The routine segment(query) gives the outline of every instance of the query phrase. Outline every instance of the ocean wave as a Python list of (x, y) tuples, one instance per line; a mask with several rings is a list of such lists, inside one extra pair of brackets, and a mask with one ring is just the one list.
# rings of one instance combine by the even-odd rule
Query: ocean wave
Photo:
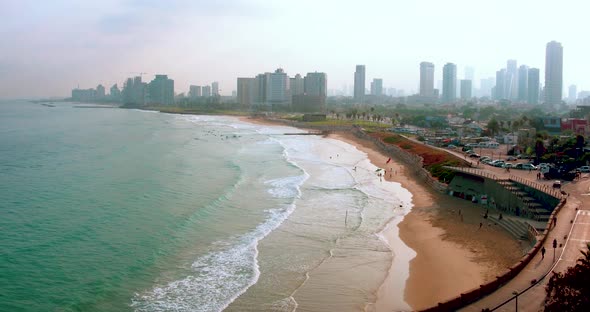
[(283, 223), (295, 209), (295, 199), (300, 196), (300, 187), (308, 177), (305, 173), (304, 175), (288, 177), (267, 181), (271, 187), (269, 192), (281, 197), (289, 195), (293, 202), (278, 208), (268, 210), (266, 220), (249, 233), (215, 244), (220, 250), (212, 251), (194, 261), (191, 268), (194, 273), (180, 280), (174, 281), (141, 294), (137, 294), (132, 300), (131, 307), (138, 311), (220, 311), (224, 309), (258, 280), (260, 274), (257, 257), (258, 253), (258, 242)]

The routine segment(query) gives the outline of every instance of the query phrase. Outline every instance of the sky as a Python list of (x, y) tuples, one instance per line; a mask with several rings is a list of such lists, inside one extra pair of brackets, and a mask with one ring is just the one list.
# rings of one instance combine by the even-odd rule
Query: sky
[(590, 0), (495, 0), (491, 1), (465, 0), (367, 0), (361, 1), (333, 0), (169, 0), (165, 1), (147, 0), (84, 0), (0, 0), (0, 98), (68, 96), (72, 88), (94, 88), (100, 83), (108, 88), (116, 83), (121, 87), (126, 78), (144, 73), (143, 80), (151, 80), (155, 74), (168, 74), (175, 82), (175, 92), (187, 92), (190, 84), (205, 85), (219, 80), (222, 95), (229, 95), (236, 87), (236, 77), (249, 77), (281, 67), (291, 76), (316, 71), (328, 73), (328, 89), (341, 89), (345, 84), (352, 88), (355, 64), (366, 64), (367, 88), (372, 78), (382, 78), (384, 87), (402, 89), (408, 94), (418, 89), (420, 61), (429, 61), (435, 63), (435, 82), (442, 79), (442, 66), (449, 61), (458, 65), (458, 78), (463, 78), (465, 66), (475, 67), (475, 86), (479, 86), (479, 79), (495, 76), (496, 70), (505, 67), (507, 59), (516, 59), (519, 64), (540, 68), (543, 85), (545, 48), (547, 42), (556, 40), (564, 46), (564, 88), (575, 83), (579, 90), (590, 90), (590, 41), (587, 37), (587, 13), (590, 8)]

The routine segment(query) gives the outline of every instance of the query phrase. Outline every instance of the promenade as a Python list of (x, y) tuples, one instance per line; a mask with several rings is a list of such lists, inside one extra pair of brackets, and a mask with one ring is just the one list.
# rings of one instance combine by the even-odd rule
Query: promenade
[[(539, 251), (532, 260), (515, 278), (491, 294), (465, 307), (460, 311), (481, 311), (486, 308), (493, 309), (500, 305), (532, 285), (532, 280), (543, 280), (518, 297), (518, 311), (538, 311), (542, 310), (545, 294), (545, 287), (552, 273), (543, 278), (548, 272), (563, 272), (569, 267), (574, 265), (580, 256), (580, 250), (586, 249), (586, 243), (590, 241), (590, 174), (583, 174), (581, 180), (565, 183), (561, 189), (568, 193), (567, 202), (557, 215), (557, 225), (552, 227), (544, 244), (546, 251), (544, 259)], [(511, 170), (508, 174), (503, 168), (497, 168), (486, 165), (480, 165), (478, 169), (488, 174), (492, 174), (500, 178), (507, 178), (511, 175), (536, 183), (550, 187), (553, 181), (536, 179), (536, 171)], [(494, 311), (516, 311), (516, 300), (511, 300)], [(559, 246), (554, 250), (552, 245), (555, 238)], [(552, 256), (555, 251), (555, 262)]]

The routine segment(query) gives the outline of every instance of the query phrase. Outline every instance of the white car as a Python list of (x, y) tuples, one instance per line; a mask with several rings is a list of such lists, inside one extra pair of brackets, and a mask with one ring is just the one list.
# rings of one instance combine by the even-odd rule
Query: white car
[(590, 173), (590, 166), (582, 166), (578, 168), (578, 171), (585, 173)]
[(523, 164), (522, 167), (522, 169), (527, 170), (536, 170), (537, 168), (537, 167), (531, 164)]

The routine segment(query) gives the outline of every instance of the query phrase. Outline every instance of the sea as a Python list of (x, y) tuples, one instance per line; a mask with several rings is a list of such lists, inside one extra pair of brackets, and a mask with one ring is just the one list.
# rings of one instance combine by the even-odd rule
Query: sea
[(395, 226), (411, 208), (411, 194), (396, 183), (383, 181), (365, 153), (344, 142), (315, 135), (300, 135), (305, 131), (289, 127), (259, 125), (228, 116), (182, 115), (58, 102), (53, 107), (25, 101), (1, 101), (0, 106), (0, 311), (369, 311), (386, 277), (394, 272), (400, 290), (393, 295), (404, 308), (403, 287), (408, 274), (408, 261), (395, 261), (405, 245), (388, 241), (382, 233), (389, 227)]

